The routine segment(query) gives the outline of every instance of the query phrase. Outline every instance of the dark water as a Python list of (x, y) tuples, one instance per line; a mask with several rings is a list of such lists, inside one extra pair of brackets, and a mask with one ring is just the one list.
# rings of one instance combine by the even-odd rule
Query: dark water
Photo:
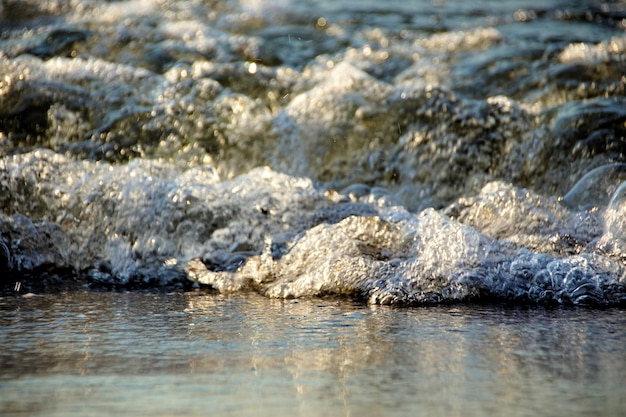
[(404, 309), (356, 304), (340, 300), (271, 300), (258, 296), (224, 296), (195, 293), (156, 294), (87, 292), (0, 299), (0, 368), (0, 411), (3, 416), (205, 415), (402, 416), (416, 415), (513, 416), (620, 416), (626, 408), (626, 314), (620, 310), (595, 310), (575, 308), (445, 306)]

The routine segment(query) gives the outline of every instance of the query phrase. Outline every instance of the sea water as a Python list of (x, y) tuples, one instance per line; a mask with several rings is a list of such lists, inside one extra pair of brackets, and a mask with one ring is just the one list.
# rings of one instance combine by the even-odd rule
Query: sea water
[(620, 1), (408, 1), (182, 0), (68, 1), (10, 0), (0, 4), (0, 273), (2, 317), (1, 414), (72, 414), (369, 415), (538, 415), (620, 415), (624, 407), (624, 308), (626, 301), (626, 5)]
[(0, 299), (0, 336), (1, 340), (0, 407), (3, 416), (172, 416), (218, 415), (223, 416), (436, 416), (589, 416), (620, 416), (626, 408), (625, 381), (626, 314), (620, 310), (600, 311), (584, 308), (488, 305), (429, 306), (408, 309), (365, 305), (340, 299), (270, 300), (257, 295), (222, 296), (199, 293), (117, 293), (75, 292)]
[(226, 293), (253, 291), (276, 299), (342, 294), (374, 304), (416, 305), (453, 301), (493, 300), (566, 304), (623, 305), (626, 299), (624, 256), (626, 195), (624, 69), (624, 5), (618, 2), (542, 3), (388, 2), (263, 2), (138, 1), (8, 2), (2, 10), (0, 109), (0, 264), (8, 290), (80, 287), (122, 289), (205, 286)]

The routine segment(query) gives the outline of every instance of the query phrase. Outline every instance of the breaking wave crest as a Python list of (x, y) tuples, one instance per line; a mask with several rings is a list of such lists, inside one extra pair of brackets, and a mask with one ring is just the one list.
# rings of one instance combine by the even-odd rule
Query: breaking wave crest
[(246, 1), (95, 2), (76, 0), (69, 5), (27, 0), (18, 8), (12, 1), (0, 7), (0, 189), (0, 273), (4, 290), (63, 288), (67, 284), (112, 289), (209, 287), (222, 293), (254, 291), (276, 299), (333, 295), (356, 297), (370, 303), (400, 305), (491, 300), (516, 302), (606, 305), (626, 304), (626, 154), (625, 41), (621, 6), (564, 8), (556, 3), (518, 10), (504, 1), (482, 16), (469, 7), (455, 8), (443, 2), (390, 2), (384, 13), (374, 4), (338, 6), (336, 2)]

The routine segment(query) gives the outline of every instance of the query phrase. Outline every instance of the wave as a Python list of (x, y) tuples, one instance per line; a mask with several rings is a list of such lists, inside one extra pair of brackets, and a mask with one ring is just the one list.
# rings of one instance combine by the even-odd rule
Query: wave
[(74, 7), (28, 1), (19, 9), (6, 5), (0, 48), (0, 266), (5, 292), (18, 287), (45, 290), (69, 285), (117, 289), (210, 287), (220, 292), (253, 291), (278, 298), (344, 295), (375, 303), (400, 305), (485, 300), (540, 303), (623, 305), (625, 298), (625, 156), (624, 38), (618, 5), (563, 10), (558, 3), (518, 10), (506, 2), (478, 14), (473, 7), (456, 8), (425, 2), (394, 2), (385, 10), (374, 4), (268, 2), (165, 2), (159, 6), (132, 1), (98, 4), (77, 0)]

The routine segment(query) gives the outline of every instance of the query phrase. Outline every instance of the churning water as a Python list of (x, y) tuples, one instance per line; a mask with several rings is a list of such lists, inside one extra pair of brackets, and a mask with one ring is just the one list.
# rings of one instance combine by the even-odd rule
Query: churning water
[(626, 98), (626, 6), (621, 2), (580, 2), (566, 7), (559, 2), (404, 2), (376, 2), (154, 1), (4, 2), (0, 47), (0, 150), (0, 262), (7, 286), (53, 288), (76, 281), (97, 288), (189, 287), (189, 279), (224, 293), (252, 291), (278, 299), (332, 294), (354, 296), (373, 304), (415, 304), (493, 299), (517, 302), (618, 305), (625, 303), (626, 197)]
[(487, 299), (544, 303), (620, 305), (626, 300), (624, 257), (626, 241), (625, 135), (626, 7), (622, 2), (522, 2), (387, 2), (195, 1), (105, 1), (7, 1), (2, 6), (0, 105), (0, 262), (7, 288), (61, 288), (76, 282), (99, 288), (189, 287), (189, 279), (223, 292), (251, 291), (278, 298), (340, 294), (378, 304), (416, 304)]
[(419, 403), (425, 414), (532, 415), (554, 409), (553, 415), (618, 415), (624, 408), (624, 311), (626, 292), (626, 2), (607, 1), (295, 0), (6, 0), (0, 3), (0, 272), (2, 319), (1, 409), (10, 413), (84, 415), (85, 409), (70, 400), (83, 397), (93, 414), (139, 413), (200, 415), (209, 404), (217, 414), (414, 415)]

